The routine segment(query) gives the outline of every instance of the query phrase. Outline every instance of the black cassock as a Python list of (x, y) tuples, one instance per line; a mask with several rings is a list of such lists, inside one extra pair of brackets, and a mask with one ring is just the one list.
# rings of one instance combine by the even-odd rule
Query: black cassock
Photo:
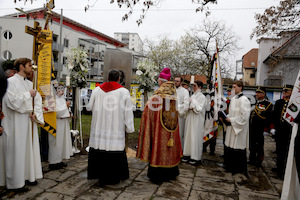
[(264, 134), (263, 136), (264, 131), (268, 131), (270, 127), (272, 111), (273, 111), (273, 104), (269, 101), (267, 99), (263, 99), (265, 100), (260, 101), (255, 104), (255, 107), (252, 111), (250, 116), (249, 131), (249, 145), (250, 155), (249, 159), (251, 164), (257, 165), (261, 165), (262, 162), (264, 158)]
[(289, 102), (289, 99), (285, 100), (286, 99), (280, 99), (278, 100), (277, 100), (274, 107), (274, 111), (272, 116), (273, 118), (273, 122), (275, 126), (276, 131), (275, 136), (276, 145), (277, 159), (277, 171), (279, 176), (283, 177), (285, 170), (287, 159), (289, 147), (292, 131), (292, 127), (283, 117), (286, 110), (286, 108)]

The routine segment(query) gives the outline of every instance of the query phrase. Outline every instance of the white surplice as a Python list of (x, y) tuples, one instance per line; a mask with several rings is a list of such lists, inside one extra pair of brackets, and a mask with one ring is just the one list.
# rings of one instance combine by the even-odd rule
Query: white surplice
[(203, 144), (204, 124), (205, 118), (205, 114), (207, 101), (206, 97), (202, 94), (200, 90), (197, 90), (191, 97), (192, 101), (190, 103), (189, 108), (190, 110), (188, 111), (185, 123), (185, 131), (184, 148), (183, 155), (185, 156), (189, 156), (194, 160), (200, 161), (202, 156)]
[[(0, 175), (4, 174), (6, 176), (0, 178), (0, 185), (2, 186), (6, 185), (7, 189), (14, 189), (23, 187), (25, 184), (25, 180), (32, 182), (43, 177), (40, 156), (40, 149), (38, 131), (36, 122), (33, 123), (33, 134), (32, 131), (32, 122), (30, 119), (29, 114), (33, 112), (32, 99), (29, 91), (33, 86), (32, 82), (15, 73), (15, 75), (8, 79), (8, 87), (5, 95), (3, 101), (2, 109), (5, 116), (1, 123), (4, 130), (3, 136), (1, 136), (3, 140), (3, 146), (4, 146), (2, 154), (5, 166), (5, 172), (0, 174)], [(34, 104), (34, 112), (37, 118), (37, 122), (43, 124), (44, 122), (42, 108), (42, 100), (40, 94), (36, 93)]]
[(62, 162), (63, 159), (70, 159), (70, 158), (73, 154), (72, 148), (72, 144), (70, 130), (70, 125), (69, 121), (70, 119), (70, 115), (69, 110), (67, 106), (66, 101), (62, 95), (58, 96), (57, 94), (56, 99), (56, 137), (55, 137), (49, 133), (48, 139), (49, 143), (49, 151), (48, 160), (50, 164), (56, 164)]
[(294, 146), (295, 138), (297, 135), (299, 124), (295, 123), (293, 127), (289, 150), (287, 162), (284, 179), (282, 192), (281, 196), (281, 200), (300, 200), (300, 188), (298, 174), (295, 161), (294, 152)]
[(180, 137), (181, 141), (182, 149), (184, 148), (184, 134), (186, 115), (187, 111), (189, 107), (189, 94), (187, 90), (181, 86), (176, 89), (177, 96), (177, 100), (179, 117), (179, 129)]
[(96, 87), (93, 91), (90, 99), (89, 106), (92, 111), (92, 115), (91, 130), (90, 135), (89, 146), (95, 149), (103, 150), (108, 151), (123, 151), (125, 148), (125, 132), (130, 133), (134, 132), (133, 110), (132, 112), (133, 104), (130, 95), (129, 91), (125, 88), (119, 88), (109, 92), (104, 92), (100, 87)]
[(229, 108), (229, 112), (228, 117), (229, 117), (231, 121), (231, 125), (227, 127), (226, 133), (225, 144), (228, 147), (235, 149), (245, 149), (249, 147), (249, 121), (250, 113), (251, 109), (250, 102), (247, 97), (243, 95), (238, 98), (238, 94), (231, 99), (231, 100)]

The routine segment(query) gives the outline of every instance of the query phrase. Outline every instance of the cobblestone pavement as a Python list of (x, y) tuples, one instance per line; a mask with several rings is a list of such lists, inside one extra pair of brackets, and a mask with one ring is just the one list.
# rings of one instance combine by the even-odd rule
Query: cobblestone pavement
[(147, 163), (142, 162), (134, 157), (134, 153), (130, 152), (128, 160), (130, 171), (130, 178), (116, 185), (108, 185), (103, 188), (97, 187), (97, 180), (87, 180), (87, 155), (76, 155), (67, 161), (68, 166), (61, 170), (50, 171), (47, 163), (43, 163), (44, 178), (39, 180), (37, 186), (26, 186), (29, 190), (28, 192), (15, 194), (0, 187), (0, 199), (18, 199), (22, 200), (26, 199), (45, 200), (93, 200), (128, 199), (135, 200), (148, 199), (155, 200), (178, 199), (186, 199), (191, 200), (198, 199), (211, 200), (209, 199), (224, 200), (229, 200), (280, 199), (280, 194), (282, 187), (282, 182), (271, 169), (275, 166), (274, 156), (275, 144), (272, 138), (266, 136), (265, 141), (265, 158), (262, 168), (258, 168), (248, 165), (249, 179), (241, 174), (233, 175), (215, 164), (224, 161), (220, 156), (223, 152), (222, 138), (217, 139), (216, 155), (212, 156), (207, 153), (203, 153), (202, 165), (194, 166), (187, 164), (180, 164), (180, 174), (176, 180), (157, 185), (152, 183), (147, 180)]

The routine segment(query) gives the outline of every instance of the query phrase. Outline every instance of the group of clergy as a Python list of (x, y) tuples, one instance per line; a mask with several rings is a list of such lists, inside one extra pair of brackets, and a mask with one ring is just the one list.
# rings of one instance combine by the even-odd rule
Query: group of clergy
[[(267, 99), (266, 92), (266, 88), (262, 87), (257, 88), (255, 96), (256, 102), (253, 110), (249, 100), (243, 93), (244, 86), (242, 81), (236, 81), (228, 89), (229, 96), (226, 102), (228, 108), (219, 114), (219, 120), (225, 128), (224, 153), (224, 162), (222, 165), (225, 169), (233, 174), (241, 173), (248, 177), (247, 167), (247, 163), (258, 167), (260, 167), (264, 159), (264, 136), (269, 135), (269, 132), (275, 135), (277, 154), (277, 166), (276, 171), (281, 178), (285, 175), (282, 199), (300, 199), (299, 186), (300, 181), (298, 172), (300, 168), (299, 155), (299, 138), (300, 132), (296, 124), (292, 135), (291, 127), (283, 118), (293, 87), (292, 85), (285, 85), (283, 89), (283, 99), (276, 101), (274, 108), (272, 103)], [(183, 152), (182, 161), (197, 165), (201, 163), (201, 158), (203, 147), (203, 133), (205, 121), (205, 113), (210, 106), (209, 100), (201, 93), (203, 83), (197, 81), (191, 84), (193, 95), (189, 96), (188, 88), (189, 83), (183, 81), (180, 76), (174, 78), (173, 83), (170, 80), (171, 75), (169, 69), (165, 68), (161, 73), (159, 77), (159, 88), (147, 103), (142, 117), (137, 155), (142, 160), (149, 161), (148, 176), (152, 182), (161, 182), (175, 178), (179, 174), (178, 169), (180, 150), (181, 148)], [(177, 103), (177, 112), (172, 108), (174, 99)], [(247, 147), (250, 151), (249, 161), (247, 162)], [(176, 118), (178, 118), (178, 129), (175, 128), (176, 122)], [(294, 122), (298, 123), (297, 117)], [(231, 90), (234, 92), (231, 96)]]
[[(19, 58), (14, 63), (13, 68), (16, 72), (7, 77), (1, 77), (1, 81), (6, 84), (1, 84), (1, 107), (0, 152), (0, 186), (6, 186), (6, 188), (15, 192), (22, 192), (27, 191), (25, 185), (37, 185), (37, 179), (43, 178), (41, 162), (40, 147), (37, 124), (44, 125), (44, 121), (42, 103), (42, 98), (38, 91), (33, 88), (33, 84), (30, 80), (33, 74), (32, 63), (31, 59), (25, 58)], [(66, 166), (61, 160), (68, 159), (73, 154), (71, 142), (69, 121), (70, 115), (68, 107), (69, 105), (63, 97), (63, 93), (64, 89), (56, 85), (57, 90), (55, 95), (56, 101), (56, 118), (57, 125), (56, 135), (49, 135), (49, 159), (50, 167), (54, 165), (56, 169)], [(6, 91), (2, 93), (3, 85), (7, 85)]]
[[(191, 83), (193, 95), (189, 95), (189, 83), (176, 76), (172, 82), (170, 68), (164, 68), (158, 78), (159, 87), (153, 94), (145, 106), (142, 116), (138, 142), (137, 157), (149, 163), (147, 175), (151, 182), (158, 183), (174, 179), (179, 175), (178, 165), (181, 161), (196, 165), (201, 163), (205, 125), (205, 115), (207, 110), (211, 109), (211, 102), (202, 92), (203, 83), (199, 80)], [(250, 152), (249, 163), (260, 167), (264, 156), (263, 147), (265, 131), (269, 131), (275, 135), (278, 158), (276, 170), (281, 176), (288, 160), (282, 199), (299, 199), (299, 159), (293, 159), (299, 157), (299, 142), (298, 117), (292, 134), (291, 127), (286, 124), (282, 117), (288, 104), (288, 100), (291, 94), (292, 86), (285, 86), (283, 91), (284, 99), (277, 101), (274, 107), (266, 98), (266, 89), (261, 87), (256, 90), (256, 97), (257, 101), (253, 110), (248, 99), (243, 93), (244, 86), (242, 81), (235, 81), (232, 85), (233, 94), (230, 99), (229, 108), (223, 112), (219, 113), (219, 119), (226, 127), (226, 132), (224, 144), (224, 166), (226, 170), (233, 173), (243, 173), (247, 176), (247, 162), (246, 149), (250, 141)], [(27, 77), (32, 76), (31, 60), (27, 58), (20, 58), (15, 61), (14, 66), (18, 73), (6, 80), (0, 65), (0, 76), (1, 86), (0, 91), (2, 102), (0, 113), (1, 124), (0, 131), (0, 186), (5, 186), (9, 189), (24, 191), (24, 185), (37, 185), (36, 180), (42, 178), (42, 171), (37, 123), (44, 124), (41, 95), (33, 88), (33, 84)], [(102, 187), (107, 184), (114, 184), (129, 178), (128, 164), (125, 149), (125, 133), (134, 133), (133, 107), (129, 91), (120, 84), (120, 71), (112, 69), (108, 74), (108, 81), (93, 90), (89, 104), (92, 111), (91, 129), (89, 142), (88, 179), (99, 179), (98, 185)], [(49, 163), (53, 170), (66, 166), (61, 160), (70, 158), (72, 154), (72, 146), (69, 121), (70, 115), (68, 107), (70, 103), (65, 101), (63, 94), (64, 89), (62, 85), (56, 84), (56, 101), (57, 123), (56, 135), (49, 134)], [(272, 122), (277, 126), (271, 127)]]

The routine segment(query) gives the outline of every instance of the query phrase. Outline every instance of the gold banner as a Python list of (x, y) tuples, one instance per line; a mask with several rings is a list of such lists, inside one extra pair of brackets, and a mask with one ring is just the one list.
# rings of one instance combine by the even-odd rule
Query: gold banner
[(51, 95), (50, 90), (51, 92), (51, 71), (52, 51), (52, 31), (46, 30), (41, 30), (41, 33), (45, 33), (46, 35), (46, 40), (43, 41), (43, 47), (40, 51), (38, 57), (38, 85), (37, 89), (38, 91), (43, 97)]
[(43, 107), (45, 125), (40, 126), (44, 129), (55, 137), (56, 137), (56, 114), (55, 109), (56, 107), (55, 102), (55, 98), (52, 89), (51, 83), (51, 79), (52, 73), (51, 74), (52, 64), (52, 31), (46, 30), (41, 30), (41, 34), (45, 34), (47, 38), (40, 41), (39, 41), (42, 45), (41, 44), (42, 47), (38, 53), (38, 76), (37, 89), (38, 91), (41, 95), (43, 99)]
[(56, 112), (53, 112), (49, 113), (44, 113), (44, 119), (45, 123), (44, 125), (40, 125), (41, 127), (55, 137), (56, 137)]

